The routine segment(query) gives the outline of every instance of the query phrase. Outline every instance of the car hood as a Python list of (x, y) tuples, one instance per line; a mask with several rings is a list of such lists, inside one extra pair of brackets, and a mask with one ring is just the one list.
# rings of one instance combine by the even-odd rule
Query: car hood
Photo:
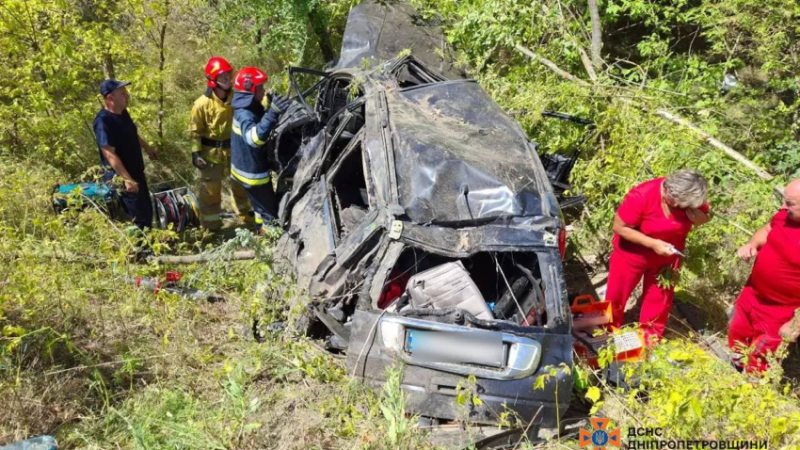
[(458, 223), (481, 222), (502, 217), (552, 216), (555, 212), (555, 200), (540, 162), (535, 156), (535, 146), (528, 141), (523, 131), (474, 81), (447, 81), (396, 91), (386, 91), (394, 142), (394, 155), (399, 202), (408, 217), (416, 223)]

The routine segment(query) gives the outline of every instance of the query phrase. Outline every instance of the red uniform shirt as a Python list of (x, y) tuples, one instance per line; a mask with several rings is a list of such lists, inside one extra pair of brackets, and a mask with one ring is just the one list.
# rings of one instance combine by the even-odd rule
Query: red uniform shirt
[[(684, 252), (686, 238), (693, 224), (689, 219), (685, 211), (677, 209), (673, 210), (669, 217), (665, 216), (662, 206), (662, 200), (661, 191), (664, 178), (656, 178), (634, 187), (625, 197), (617, 212), (621, 219), (628, 225), (650, 237), (670, 243), (679, 251)], [(676, 261), (676, 256), (660, 256), (650, 249), (623, 239), (619, 235), (615, 235), (613, 239), (614, 250), (620, 252), (632, 261), (651, 266), (657, 266), (670, 265)], [(705, 204), (698, 209), (708, 214), (709, 206)]]
[(789, 219), (787, 211), (783, 208), (770, 221), (771, 229), (766, 242), (759, 250), (748, 284), (755, 289), (758, 299), (766, 303), (776, 303), (795, 306), (800, 306), (800, 222), (795, 222)]

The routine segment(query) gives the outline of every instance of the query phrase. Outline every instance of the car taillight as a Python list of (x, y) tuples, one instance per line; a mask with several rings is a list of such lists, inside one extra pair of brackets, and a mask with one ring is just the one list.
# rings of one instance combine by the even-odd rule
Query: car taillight
[(558, 246), (560, 255), (562, 260), (565, 258), (566, 252), (567, 237), (565, 228), (560, 228), (558, 235)]

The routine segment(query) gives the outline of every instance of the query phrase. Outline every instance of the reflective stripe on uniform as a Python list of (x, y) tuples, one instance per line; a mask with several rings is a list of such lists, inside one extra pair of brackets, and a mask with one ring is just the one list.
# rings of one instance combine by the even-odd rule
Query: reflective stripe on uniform
[(241, 129), (238, 123), (239, 122), (234, 121), (232, 127), (232, 132), (240, 136), (242, 135)]
[(259, 138), (256, 125), (255, 127), (254, 125), (250, 130), (249, 136), (249, 140), (254, 144), (256, 144), (253, 146), (261, 146), (265, 144), (266, 142), (259, 139)]
[(215, 214), (211, 215), (202, 215), (201, 217), (201, 221), (204, 222), (209, 222), (218, 221), (222, 220), (220, 214)]
[[(217, 152), (217, 148), (202, 146), (201, 157), (208, 162), (215, 164), (222, 165), (227, 165), (229, 158), (229, 153), (226, 152), (224, 148), (222, 152)], [(218, 154), (222, 153), (221, 158), (212, 155), (212, 153)]]
[(261, 218), (259, 214), (256, 214), (254, 219), (256, 224), (262, 224), (264, 223), (262, 218)]
[(271, 181), (269, 172), (266, 172), (258, 174), (254, 174), (238, 170), (235, 167), (231, 166), (231, 175), (238, 180), (245, 184), (253, 186), (266, 184)]
[(194, 152), (200, 152), (203, 148), (199, 137), (192, 139), (191, 147), (191, 151)]

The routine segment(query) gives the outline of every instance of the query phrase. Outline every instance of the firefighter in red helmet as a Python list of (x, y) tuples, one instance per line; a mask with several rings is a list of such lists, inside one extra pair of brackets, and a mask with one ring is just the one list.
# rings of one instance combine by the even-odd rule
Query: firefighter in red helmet
[[(230, 165), (230, 138), (233, 116), (231, 101), (233, 67), (223, 57), (212, 57), (205, 66), (205, 74), (207, 85), (206, 92), (195, 101), (191, 112), (190, 127), (192, 142), (192, 163), (198, 170), (198, 196), (201, 224), (212, 232), (222, 228), (221, 207), (222, 181), (228, 176)], [(245, 191), (239, 183), (230, 183), (230, 190), (236, 212), (242, 222), (253, 223), (253, 213)]]
[(271, 179), (271, 168), (264, 146), (270, 133), (275, 129), (281, 115), (289, 108), (289, 101), (278, 94), (273, 94), (269, 108), (264, 107), (265, 90), (264, 85), (268, 78), (265, 72), (255, 67), (245, 67), (238, 72), (234, 79), (234, 96), (232, 104), (234, 112), (231, 140), (231, 174), (245, 189), (255, 212), (256, 228), (261, 232), (265, 223), (274, 220), (277, 214), (276, 198)]

